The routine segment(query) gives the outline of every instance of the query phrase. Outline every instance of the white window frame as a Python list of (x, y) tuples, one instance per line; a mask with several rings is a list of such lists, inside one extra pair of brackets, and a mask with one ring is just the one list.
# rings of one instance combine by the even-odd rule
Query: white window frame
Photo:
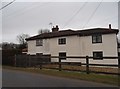
[(96, 60), (103, 60), (103, 51), (93, 51), (93, 59)]
[(94, 34), (96, 35), (92, 35), (92, 41), (93, 45), (95, 43), (102, 43), (102, 34)]
[(36, 39), (36, 46), (43, 46), (43, 39)]
[(65, 45), (66, 43), (66, 38), (64, 37), (60, 38), (58, 38), (58, 44), (61, 45)]

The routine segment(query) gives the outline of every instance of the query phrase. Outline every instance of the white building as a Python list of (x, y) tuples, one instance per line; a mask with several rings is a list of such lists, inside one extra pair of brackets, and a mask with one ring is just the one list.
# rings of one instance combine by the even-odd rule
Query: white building
[[(82, 30), (75, 31), (73, 30), (65, 30), (59, 31), (59, 30), (58, 26), (52, 28), (52, 32), (48, 33), (44, 33), (36, 36), (31, 37), (26, 39), (28, 44), (28, 53), (26, 54), (34, 55), (32, 54), (37, 55), (35, 54), (39, 53), (43, 55), (60, 56), (92, 56), (95, 58), (90, 60), (90, 63), (111, 64), (117, 64), (118, 62), (118, 60), (116, 59), (102, 59), (103, 56), (112, 57), (116, 57), (118, 56), (117, 41), (117, 37), (118, 29), (111, 29), (111, 26), (108, 27), (110, 28), (97, 28)], [(72, 58), (68, 58), (66, 59), (62, 59), (63, 62), (80, 62), (84, 63), (85, 61), (85, 59), (78, 59)], [(58, 59), (54, 59), (56, 58), (52, 59), (51, 58), (51, 62), (56, 61), (58, 61)]]

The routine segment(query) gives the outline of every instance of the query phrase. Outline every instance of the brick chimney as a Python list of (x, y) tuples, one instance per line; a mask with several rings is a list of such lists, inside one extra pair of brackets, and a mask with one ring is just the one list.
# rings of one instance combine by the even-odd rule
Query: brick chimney
[(55, 28), (53, 25), (52, 32), (60, 31), (59, 30), (59, 28), (57, 24)]
[(109, 24), (109, 30), (111, 30), (111, 24)]

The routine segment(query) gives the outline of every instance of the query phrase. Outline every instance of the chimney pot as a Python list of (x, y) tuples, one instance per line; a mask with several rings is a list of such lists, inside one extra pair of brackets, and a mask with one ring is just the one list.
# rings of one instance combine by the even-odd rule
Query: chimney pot
[(111, 31), (111, 24), (109, 24), (109, 28)]
[(55, 28), (53, 25), (52, 32), (60, 31), (59, 30), (59, 28), (57, 24)]
[(56, 28), (58, 28), (58, 25), (56, 25)]

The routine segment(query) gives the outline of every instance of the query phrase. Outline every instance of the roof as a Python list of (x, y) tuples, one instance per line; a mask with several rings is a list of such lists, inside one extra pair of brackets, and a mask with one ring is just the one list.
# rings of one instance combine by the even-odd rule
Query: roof
[(78, 32), (71, 30), (61, 30), (63, 31), (58, 31), (46, 33), (42, 33), (42, 34), (31, 37), (26, 39), (26, 40), (30, 40), (41, 39), (51, 38), (65, 36), (76, 35)]
[(112, 34), (113, 33), (118, 34), (119, 30), (117, 29), (111, 29), (111, 30), (107, 28), (95, 28), (91, 29), (81, 30), (79, 32), (79, 36), (87, 36), (95, 34)]
[(47, 33), (43, 33), (39, 35), (34, 36), (26, 39), (27, 41), (32, 40), (40, 39), (53, 38), (58, 37), (69, 36), (76, 35), (83, 36), (87, 36), (95, 34), (110, 34), (115, 33), (116, 34), (120, 31), (117, 29), (111, 29), (111, 30), (107, 28), (94, 28), (92, 29), (78, 30), (77, 31), (71, 30), (66, 30), (51, 32)]

